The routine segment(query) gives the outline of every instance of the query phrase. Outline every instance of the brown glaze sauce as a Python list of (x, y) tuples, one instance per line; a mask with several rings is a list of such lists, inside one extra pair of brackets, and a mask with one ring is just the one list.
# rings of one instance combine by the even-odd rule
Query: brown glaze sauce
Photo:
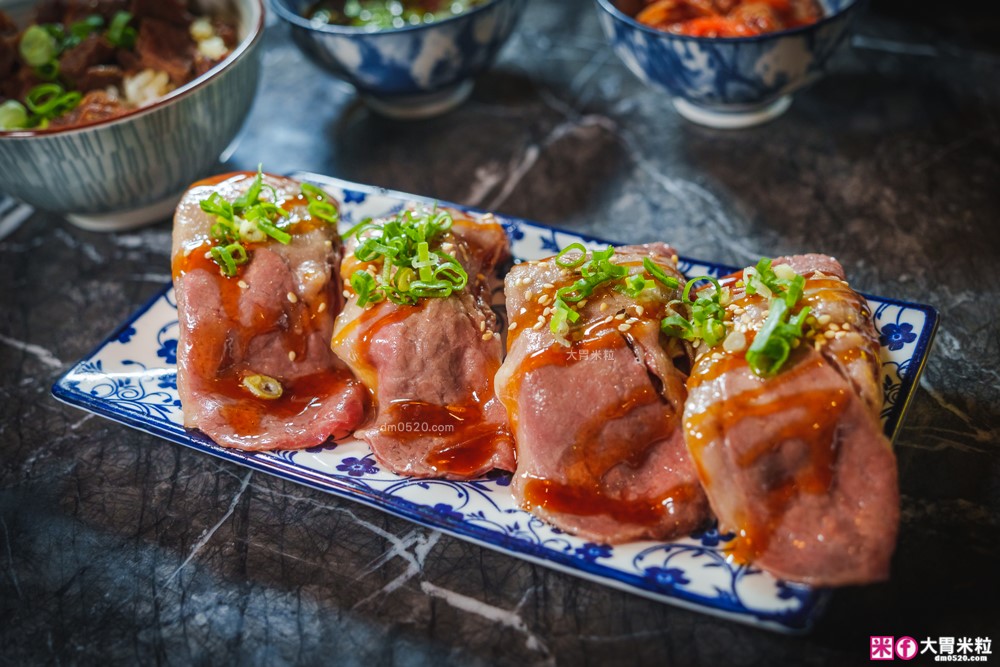
[(589, 486), (581, 484), (569, 485), (543, 479), (529, 479), (523, 485), (524, 503), (527, 510), (542, 509), (553, 512), (585, 516), (608, 515), (618, 522), (644, 526), (653, 526), (659, 524), (665, 515), (673, 514), (675, 505), (684, 503), (698, 497), (699, 489), (694, 485), (680, 485), (655, 498), (619, 499), (610, 499), (598, 483)]

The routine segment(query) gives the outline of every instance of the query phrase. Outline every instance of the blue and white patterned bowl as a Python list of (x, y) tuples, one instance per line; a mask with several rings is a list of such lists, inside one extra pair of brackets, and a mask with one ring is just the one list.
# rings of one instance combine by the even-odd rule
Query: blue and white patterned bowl
[(277, 14), (291, 25), (293, 38), (306, 55), (338, 77), (352, 84), (371, 108), (384, 115), (396, 118), (424, 118), (444, 113), (458, 105), (472, 92), (472, 77), (488, 68), (512, 32), (528, 0), (493, 0), (462, 14), (432, 23), (382, 31), (312, 22), (301, 15), (312, 4), (312, 0), (271, 0)]
[(669, 93), (678, 112), (692, 122), (719, 128), (743, 128), (769, 121), (787, 110), (793, 92), (821, 77), (830, 58), (845, 39), (864, 1), (860, 0), (819, 0), (824, 10), (824, 18), (812, 25), (753, 37), (733, 38), (705, 38), (672, 34), (643, 25), (618, 9), (614, 0), (596, 0), (601, 24), (616, 53), (640, 79)]
[[(66, 215), (74, 224), (96, 231), (124, 230), (168, 218), (183, 191), (193, 181), (213, 169), (242, 126), (256, 92), (260, 69), (259, 50), (264, 25), (264, 0), (232, 0), (239, 23), (240, 43), (220, 65), (151, 105), (119, 117), (75, 129), (0, 132), (0, 190), (38, 208)], [(17, 3), (14, 9), (29, 8), (32, 3)], [(0, 3), (8, 11), (10, 3)]]

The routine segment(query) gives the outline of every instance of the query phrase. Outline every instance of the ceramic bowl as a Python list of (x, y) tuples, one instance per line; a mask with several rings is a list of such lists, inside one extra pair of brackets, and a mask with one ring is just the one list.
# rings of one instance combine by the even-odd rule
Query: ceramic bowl
[[(0, 132), (0, 190), (38, 208), (65, 215), (72, 222), (89, 230), (106, 231), (129, 229), (167, 218), (188, 185), (214, 166), (233, 141), (244, 122), (256, 92), (260, 68), (259, 49), (264, 25), (264, 0), (233, 0), (239, 23), (240, 43), (220, 65), (148, 106), (100, 123), (62, 130), (31, 130)], [(30, 3), (17, 3), (12, 14), (21, 26), (30, 15)], [(0, 3), (0, 8), (11, 10), (11, 3)]]
[(390, 30), (375, 31), (310, 21), (301, 14), (312, 4), (311, 0), (271, 0), (275, 12), (291, 26), (293, 39), (306, 55), (338, 77), (352, 84), (369, 107), (381, 114), (395, 118), (423, 118), (445, 113), (465, 101), (473, 87), (473, 77), (488, 68), (512, 32), (528, 0), (493, 0), (466, 12), (440, 21)]
[(641, 80), (670, 94), (675, 107), (682, 116), (695, 123), (718, 128), (742, 128), (766, 122), (782, 114), (790, 105), (793, 92), (815, 81), (824, 74), (827, 63), (848, 34), (864, 0), (819, 0), (825, 16), (815, 24), (784, 31), (742, 38), (707, 38), (672, 34), (641, 24), (619, 9), (618, 0), (595, 0), (603, 29), (616, 53)]

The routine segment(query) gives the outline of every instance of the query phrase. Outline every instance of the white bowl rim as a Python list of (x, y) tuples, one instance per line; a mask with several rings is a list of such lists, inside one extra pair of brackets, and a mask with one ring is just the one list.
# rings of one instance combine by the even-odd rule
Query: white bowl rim
[(483, 4), (456, 15), (432, 22), (389, 29), (378, 30), (325, 23), (315, 23), (286, 7), (283, 0), (272, 0), (271, 5), (280, 18), (297, 27), (325, 34), (338, 35), (363, 36), (379, 37), (430, 29), (452, 22), (465, 19), (499, 4), (505, 0), (488, 0)]
[(152, 112), (190, 94), (230, 67), (255, 45), (263, 36), (265, 20), (265, 9), (264, 0), (250, 0), (256, 3), (258, 10), (257, 21), (247, 35), (227, 57), (208, 71), (150, 104), (110, 118), (65, 128), (27, 129), (0, 131), (0, 140), (11, 138), (23, 138), (67, 135), (121, 123)]
[(665, 38), (704, 43), (747, 43), (779, 38), (814, 30), (827, 23), (837, 19), (852, 9), (859, 7), (866, 0), (847, 0), (847, 4), (838, 10), (822, 17), (818, 22), (783, 30), (742, 37), (701, 37), (668, 32), (643, 24), (623, 12), (615, 5), (613, 0), (594, 0), (600, 7), (614, 18), (644, 32)]

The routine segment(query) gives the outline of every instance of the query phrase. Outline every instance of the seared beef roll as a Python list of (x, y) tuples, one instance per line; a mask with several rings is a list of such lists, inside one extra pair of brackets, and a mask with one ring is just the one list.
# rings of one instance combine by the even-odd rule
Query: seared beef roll
[(508, 411), (517, 441), (517, 469), (511, 486), (518, 503), (559, 528), (595, 541), (612, 543), (644, 538), (667, 539), (687, 534), (708, 520), (708, 506), (685, 446), (681, 424), (686, 375), (691, 362), (690, 346), (677, 338), (662, 335), (660, 320), (670, 313), (684, 283), (673, 248), (661, 243), (586, 252), (581, 244), (573, 244), (556, 257), (516, 265), (506, 277), (505, 294), (510, 323), (507, 337), (508, 355), (496, 378), (497, 391)]
[(346, 258), (342, 270), (348, 302), (337, 321), (331, 348), (349, 365), (369, 390), (376, 409), (375, 419), (354, 434), (369, 444), (378, 461), (397, 473), (410, 476), (473, 479), (493, 469), (514, 470), (513, 445), (504, 409), (495, 396), (492, 380), (502, 360), (503, 350), (496, 317), (489, 305), (497, 266), (509, 258), (508, 240), (501, 226), (489, 216), (481, 218), (437, 208), (403, 211), (393, 218), (365, 223), (348, 235)]
[(185, 194), (176, 211), (173, 236), (173, 273), (179, 318), (178, 385), (186, 427), (199, 429), (220, 445), (248, 450), (309, 448), (349, 434), (365, 417), (365, 391), (329, 348), (335, 318), (343, 303), (339, 271), (342, 246), (336, 229), (337, 207), (327, 194), (317, 188), (270, 175), (239, 173), (197, 183)]
[(687, 443), (712, 506), (723, 529), (737, 532), (734, 555), (785, 579), (819, 585), (857, 584), (886, 578), (900, 517), (895, 456), (878, 420), (881, 406), (879, 343), (866, 301), (848, 286), (842, 267), (834, 259), (816, 254), (762, 262), (722, 282), (731, 293), (725, 313), (725, 338), (699, 352), (688, 385), (689, 394), (684, 415)]

